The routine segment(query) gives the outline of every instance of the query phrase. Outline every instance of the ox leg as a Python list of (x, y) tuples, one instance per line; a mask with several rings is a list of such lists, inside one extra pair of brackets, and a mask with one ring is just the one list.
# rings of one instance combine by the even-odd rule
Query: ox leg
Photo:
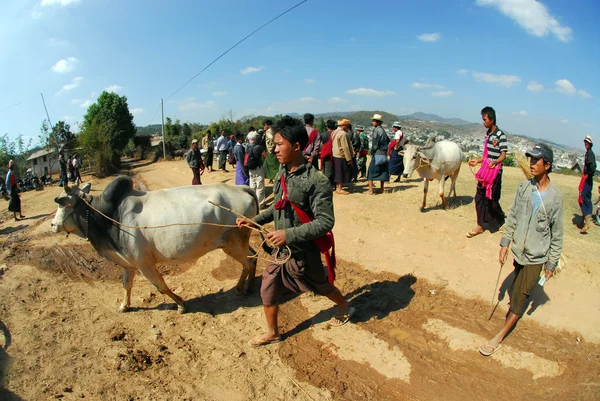
[(459, 172), (455, 172), (450, 175), (451, 182), (451, 186), (448, 195), (448, 197), (452, 196), (452, 192), (454, 197), (458, 196), (456, 194), (456, 181), (458, 173)]
[(443, 176), (442, 176), (439, 181), (439, 195), (441, 199), (443, 208), (445, 209), (447, 208), (447, 204), (445, 200), (444, 194), (444, 190), (445, 180)]
[(131, 302), (131, 291), (133, 286), (135, 274), (136, 274), (136, 270), (132, 268), (123, 268), (123, 287), (125, 291), (125, 297), (118, 310), (119, 313), (127, 312), (129, 310)]
[(169, 296), (178, 306), (178, 313), (185, 313), (185, 305), (183, 299), (171, 291), (166, 284), (162, 276), (158, 271), (154, 265), (150, 267), (140, 268), (140, 270), (144, 275), (157, 289), (160, 293)]
[(424, 210), (426, 205), (426, 199), (428, 191), (429, 181), (428, 179), (425, 179), (424, 182), (423, 198), (421, 208), (421, 210)]
[[(236, 295), (243, 295), (249, 291), (252, 287), (254, 282), (256, 271), (256, 266), (257, 262), (256, 259), (250, 259), (247, 257), (257, 254), (251, 247), (245, 249), (242, 247), (236, 247), (234, 248), (224, 248), (223, 251), (234, 259), (242, 264), (242, 271), (236, 287)], [(248, 285), (245, 285), (247, 281)]]

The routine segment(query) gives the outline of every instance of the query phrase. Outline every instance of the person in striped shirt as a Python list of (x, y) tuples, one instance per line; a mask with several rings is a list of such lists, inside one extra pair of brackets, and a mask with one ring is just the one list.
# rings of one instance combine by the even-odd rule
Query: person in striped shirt
[[(484, 232), (484, 224), (487, 224), (490, 232), (496, 232), (502, 229), (505, 221), (506, 216), (499, 202), (501, 197), (502, 175), (502, 168), (501, 166), (499, 172), (493, 184), (492, 189), (491, 199), (486, 196), (486, 187), (478, 183), (476, 192), (475, 201), (477, 220), (477, 227), (467, 233), (467, 237), (471, 238)], [(488, 149), (488, 157), (490, 161), (489, 167), (493, 168), (500, 164), (505, 160), (507, 153), (507, 139), (505, 134), (497, 127), (495, 110), (492, 107), (486, 106), (481, 111), (482, 120), (485, 128), (487, 129), (485, 141)], [(483, 158), (469, 160), (469, 166), (474, 167), (481, 163)]]

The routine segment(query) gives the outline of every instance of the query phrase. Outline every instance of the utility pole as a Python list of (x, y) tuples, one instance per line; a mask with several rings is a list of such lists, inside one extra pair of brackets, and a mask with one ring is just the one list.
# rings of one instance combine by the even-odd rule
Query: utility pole
[(166, 148), (165, 144), (164, 127), (164, 114), (163, 99), (161, 99), (161, 105), (162, 123), (162, 133), (163, 151), (163, 160), (166, 160)]
[(50, 130), (52, 130), (52, 126), (48, 112), (46, 106), (43, 94), (44, 93), (40, 93), (44, 107), (47, 117), (47, 119), (50, 125)]

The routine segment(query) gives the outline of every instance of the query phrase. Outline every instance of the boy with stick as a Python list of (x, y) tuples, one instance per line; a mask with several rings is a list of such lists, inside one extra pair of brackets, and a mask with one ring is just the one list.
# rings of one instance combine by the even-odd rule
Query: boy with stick
[[(279, 298), (284, 288), (296, 294), (309, 291), (325, 296), (338, 305), (337, 311), (329, 323), (333, 326), (341, 326), (349, 320), (354, 311), (338, 289), (333, 285), (335, 261), (335, 251), (325, 255), (328, 263), (329, 274), (327, 275), (321, 261), (321, 253), (327, 252), (326, 245), (335, 221), (332, 200), (333, 195), (328, 180), (312, 164), (307, 162), (302, 152), (308, 141), (308, 135), (305, 127), (298, 121), (286, 115), (274, 128), (274, 153), (281, 166), (275, 178), (274, 191), (275, 203), (251, 221), (239, 217), (236, 222), (240, 228), (266, 224), (274, 220), (276, 230), (267, 234), (267, 238), (277, 247), (289, 247), (291, 256), (281, 249), (272, 254), (271, 261), (263, 273), (261, 293), (268, 328), (267, 333), (250, 341), (250, 346), (260, 346), (279, 342), (281, 338), (278, 327), (278, 306)], [(281, 258), (285, 262), (277, 262)]]
[(522, 182), (519, 186), (505, 226), (500, 244), (499, 261), (501, 266), (505, 263), (511, 241), (515, 272), (515, 279), (509, 291), (510, 307), (503, 329), (492, 339), (478, 350), (482, 355), (489, 356), (499, 349), (504, 338), (517, 322), (525, 311), (528, 299), (544, 268), (544, 275), (540, 281), (541, 285), (552, 276), (562, 252), (564, 223), (563, 218), (563, 202), (561, 193), (551, 181), (548, 175), (552, 171), (553, 151), (544, 144), (536, 144), (532, 149), (526, 152), (526, 156), (530, 158), (530, 171), (533, 177)]

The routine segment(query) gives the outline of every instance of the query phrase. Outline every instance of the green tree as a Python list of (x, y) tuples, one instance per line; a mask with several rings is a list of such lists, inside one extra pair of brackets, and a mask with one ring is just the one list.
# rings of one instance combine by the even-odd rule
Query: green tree
[(504, 166), (509, 167), (514, 167), (516, 166), (516, 162), (515, 158), (514, 153), (510, 153), (512, 154), (507, 154), (507, 155), (503, 163)]
[(52, 168), (55, 163), (57, 163), (58, 157), (58, 151), (61, 146), (63, 146), (67, 149), (73, 151), (76, 147), (76, 135), (70, 131), (70, 125), (65, 123), (65, 121), (59, 121), (50, 129), (47, 120), (43, 120), (40, 132), (39, 139), (42, 147), (51, 153), (47, 156), (50, 157), (50, 167)]
[(104, 91), (98, 98), (97, 102), (89, 106), (82, 125), (82, 132), (96, 124), (95, 131), (99, 130), (103, 131), (107, 141), (106, 145), (111, 154), (111, 163), (117, 168), (120, 164), (120, 156), (130, 140), (134, 137), (136, 130), (133, 120), (133, 116), (130, 112), (128, 107), (127, 98), (112, 92), (108, 92)]
[(78, 144), (88, 160), (94, 174), (102, 177), (110, 174), (115, 171), (115, 167), (113, 163), (114, 152), (110, 147), (110, 142), (111, 136), (107, 128), (96, 120), (94, 120), (82, 130), (77, 137)]

